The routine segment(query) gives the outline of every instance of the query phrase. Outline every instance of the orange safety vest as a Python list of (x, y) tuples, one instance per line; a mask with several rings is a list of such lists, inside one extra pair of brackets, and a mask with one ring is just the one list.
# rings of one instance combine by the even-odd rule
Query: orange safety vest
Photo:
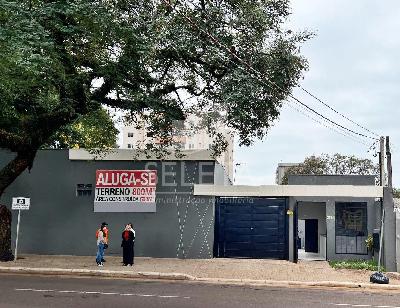
[[(106, 243), (108, 243), (108, 233), (109, 233), (107, 228), (106, 227), (102, 230), (104, 230), (104, 238)], [(99, 235), (100, 230), (99, 228), (96, 232), (96, 239), (98, 239), (98, 235)]]

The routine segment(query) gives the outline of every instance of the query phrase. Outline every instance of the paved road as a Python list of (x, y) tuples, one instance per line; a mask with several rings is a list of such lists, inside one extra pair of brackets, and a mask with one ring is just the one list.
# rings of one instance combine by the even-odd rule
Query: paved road
[(400, 293), (371, 293), (356, 291), (335, 290), (252, 287), (229, 286), (174, 282), (142, 282), (127, 280), (88, 278), (42, 277), (36, 276), (0, 275), (0, 307), (121, 307), (227, 307), (305, 307), (309, 308), (328, 307), (363, 307), (386, 308), (400, 307)]

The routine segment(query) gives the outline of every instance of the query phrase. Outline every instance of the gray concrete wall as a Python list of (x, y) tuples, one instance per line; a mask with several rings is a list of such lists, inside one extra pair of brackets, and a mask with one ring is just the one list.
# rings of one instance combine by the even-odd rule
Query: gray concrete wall
[(232, 183), (225, 169), (220, 163), (216, 162), (215, 161), (214, 176), (214, 184), (217, 185), (226, 185), (224, 186), (232, 185)]
[(370, 185), (375, 185), (375, 176), (371, 175), (288, 175), (288, 181), (289, 185), (355, 185), (359, 186)]
[(318, 221), (318, 252), (320, 252), (320, 235), (326, 235), (326, 208), (325, 203), (300, 202), (298, 204), (298, 218), (299, 220), (310, 219), (317, 219)]
[[(289, 197), (289, 205), (290, 209), (294, 209), (296, 203), (308, 203), (313, 202), (322, 203), (326, 203), (326, 214), (327, 248), (327, 259), (330, 260), (359, 259), (369, 259), (372, 257), (370, 253), (366, 255), (350, 254), (336, 254), (336, 248), (335, 223), (335, 202), (367, 202), (367, 208), (368, 234), (372, 234), (374, 229), (379, 227), (376, 216), (379, 209), (379, 203), (375, 202), (375, 199), (371, 198), (349, 198), (339, 197), (335, 198), (313, 197)], [(294, 238), (293, 227), (293, 216), (290, 216), (289, 221), (289, 260), (294, 261), (293, 242)]]
[[(144, 161), (70, 161), (66, 150), (45, 150), (39, 152), (30, 173), (26, 171), (8, 188), (0, 201), (10, 207), (12, 197), (23, 196), (31, 198), (31, 210), (22, 213), (19, 244), (19, 253), (86, 255), (94, 255), (96, 251), (95, 233), (101, 222), (105, 221), (109, 224), (110, 234), (110, 246), (105, 254), (120, 255), (121, 233), (125, 224), (132, 221), (136, 232), (135, 252), (137, 256), (204, 258), (212, 257), (214, 212), (213, 197), (193, 197), (193, 177), (195, 183), (199, 183), (199, 168), (208, 173), (202, 179), (202, 183), (214, 183), (214, 162), (183, 161), (167, 162), (162, 165), (159, 161), (152, 162)], [(146, 163), (150, 163), (149, 169), (157, 169), (159, 181), (156, 192), (157, 213), (94, 213), (93, 209), (94, 189), (91, 196), (77, 197), (76, 192), (76, 184), (91, 184), (95, 187), (95, 170), (100, 169), (146, 169)], [(0, 152), (0, 167), (11, 159), (12, 153)], [(13, 211), (12, 239), (15, 243), (15, 236), (17, 212)], [(164, 177), (168, 185), (162, 185), (160, 178)], [(176, 173), (175, 181), (179, 184), (174, 187), (174, 176), (168, 172)], [(187, 186), (180, 185), (183, 179), (187, 182)]]
[(373, 231), (376, 226), (376, 212), (375, 203), (374, 199), (350, 198), (351, 199), (341, 198), (336, 199), (327, 201), (327, 259), (330, 260), (358, 259), (371, 259), (371, 253), (365, 254), (340, 254), (336, 253), (336, 243), (335, 212), (335, 208), (336, 202), (367, 202), (367, 222), (368, 234), (372, 235)]
[[(380, 223), (379, 221), (380, 205), (372, 198), (335, 198), (313, 197), (297, 197), (291, 202), (321, 202), (326, 203), (326, 220), (327, 242), (327, 259), (330, 260), (355, 259), (371, 259), (371, 254), (366, 255), (350, 254), (337, 254), (336, 251), (335, 216), (335, 206), (336, 202), (367, 202), (368, 234), (372, 234), (374, 229), (379, 227)], [(289, 185), (354, 185), (358, 186), (371, 185), (375, 185), (375, 176), (345, 175), (290, 175), (288, 179)]]
[(392, 189), (385, 186), (384, 190), (383, 207), (385, 210), (384, 224), (383, 237), (383, 264), (387, 272), (388, 271), (397, 271), (396, 260), (396, 216), (394, 212), (394, 205)]

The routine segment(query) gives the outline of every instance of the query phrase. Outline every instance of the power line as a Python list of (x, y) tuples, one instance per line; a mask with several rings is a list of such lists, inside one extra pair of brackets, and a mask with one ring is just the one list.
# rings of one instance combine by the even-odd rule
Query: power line
[[(311, 112), (307, 111), (309, 110), (305, 108), (304, 107), (293, 100), (292, 101), (288, 100), (287, 102), (289, 107), (300, 113), (306, 117), (319, 124), (341, 135), (349, 138), (359, 143), (361, 143), (367, 146), (369, 146), (368, 144), (354, 136), (348, 133), (346, 132), (348, 131), (341, 130), (338, 128), (334, 126), (329, 126), (330, 123), (322, 119), (318, 118), (312, 116)], [(294, 104), (298, 107), (295, 107), (291, 104)]]
[(323, 101), (319, 98), (303, 87), (301, 85), (299, 88), (309, 95), (331, 110), (337, 114), (338, 114), (350, 122), (361, 128), (370, 133), (378, 137), (380, 137), (380, 135), (359, 124), (340, 112), (335, 109), (328, 104)]
[[(331, 110), (340, 115), (344, 118), (352, 123), (378, 137), (380, 136), (367, 128), (357, 123), (335, 109), (314, 95), (303, 87), (300, 86), (299, 88)], [(307, 105), (303, 103), (295, 97), (289, 93), (289, 96), (296, 100), (301, 104), (302, 104), (311, 111), (316, 114), (335, 125), (352, 133), (363, 137), (368, 138), (375, 140), (377, 138), (373, 138), (364, 134), (359, 133), (345, 127), (339, 124), (320, 114), (313, 109)], [(226, 50), (237, 59), (248, 66), (251, 70), (255, 70), (249, 64), (235, 54), (226, 46), (225, 46), (209, 33), (205, 31), (195, 24), (194, 26), (204, 33), (205, 32), (215, 42)], [(272, 81), (268, 80), (268, 78), (265, 78), (277, 88), (283, 91), (277, 84)], [(191, 21), (190, 17), (184, 16), (187, 19), (193, 24), (193, 21)], [(189, 0), (192, 5), (199, 8), (196, 4)], [(209, 16), (206, 12), (205, 14), (209, 17)], [(257, 72), (260, 73), (262, 72)]]
[(303, 111), (297, 108), (290, 104), (291, 103), (296, 103), (296, 101), (288, 101), (288, 106), (300, 113), (306, 117), (319, 124), (341, 135), (351, 139), (352, 140), (365, 146), (369, 147), (370, 145), (366, 143), (360, 139), (358, 139), (351, 135), (345, 133), (336, 128), (329, 126), (323, 122), (311, 116), (305, 111)]
[[(255, 69), (249, 64), (241, 58), (231, 51), (231, 49), (224, 45), (210, 33), (202, 29), (189, 17), (185, 14), (181, 14), (191, 25), (207, 36), (216, 44), (220, 47), (224, 49), (231, 55), (244, 65), (254, 73), (256, 73), (256, 78), (258, 74), (270, 83), (283, 92), (284, 90), (274, 82), (269, 80), (262, 73)], [(355, 131), (335, 122), (312, 108), (306, 104), (302, 102), (297, 98), (290, 93), (287, 95), (309, 110), (315, 114), (336, 126), (354, 134), (366, 138), (376, 140), (376, 138), (371, 137), (361, 133)], [(170, 3), (165, 0), (162, 1), (172, 9), (176, 11), (176, 8), (171, 5)], [(258, 81), (268, 86), (270, 86), (263, 81), (258, 79)], [(195, 6), (197, 5), (191, 3)]]

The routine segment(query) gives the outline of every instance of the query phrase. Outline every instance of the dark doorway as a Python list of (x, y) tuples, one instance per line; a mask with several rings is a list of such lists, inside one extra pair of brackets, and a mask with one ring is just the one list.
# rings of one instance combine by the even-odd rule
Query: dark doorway
[(305, 252), (311, 252), (318, 253), (318, 219), (306, 219), (305, 222)]

